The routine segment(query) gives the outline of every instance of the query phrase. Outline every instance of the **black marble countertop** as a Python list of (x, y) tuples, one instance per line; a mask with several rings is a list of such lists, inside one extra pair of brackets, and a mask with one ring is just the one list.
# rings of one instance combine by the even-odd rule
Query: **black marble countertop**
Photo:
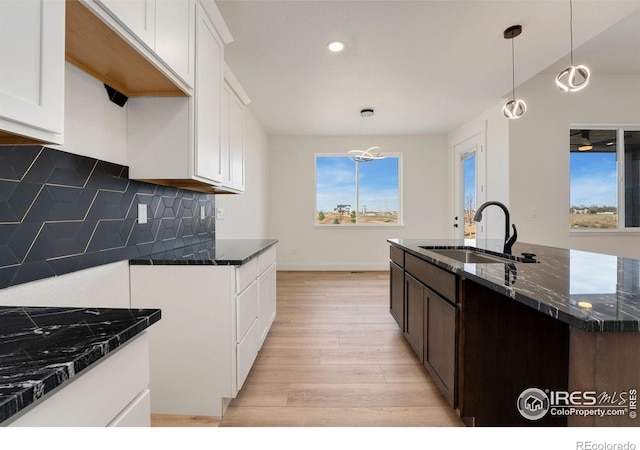
[(160, 309), (113, 309), (91, 308), (35, 307), (0, 307), (0, 422), (5, 421), (98, 361), (161, 319)]
[[(403, 239), (388, 239), (389, 243), (414, 255), (520, 302), (579, 329), (592, 332), (623, 332), (640, 330), (640, 260), (619, 257), (596, 253), (523, 243), (515, 243), (512, 254), (519, 257), (524, 253), (534, 253), (539, 263), (527, 263), (519, 262), (490, 264), (472, 263), (463, 263), (422, 248), (424, 246), (444, 249), (464, 245), (462, 241), (452, 240)], [(502, 248), (499, 242), (492, 241), (476, 248), (489, 249)]]
[(129, 265), (242, 265), (277, 243), (276, 239), (216, 239), (159, 253), (143, 256), (129, 260)]

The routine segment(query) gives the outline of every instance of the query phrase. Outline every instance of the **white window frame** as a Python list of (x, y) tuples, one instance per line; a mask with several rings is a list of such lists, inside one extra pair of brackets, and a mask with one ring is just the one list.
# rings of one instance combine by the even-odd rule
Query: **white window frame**
[[(582, 228), (578, 229), (569, 227), (569, 235), (640, 235), (640, 227), (627, 227), (624, 225), (625, 219), (625, 184), (624, 131), (640, 131), (640, 125), (636, 124), (624, 124), (620, 123), (604, 124), (592, 124), (578, 123), (569, 125), (569, 132), (573, 129), (606, 130), (616, 130), (616, 148), (617, 192), (617, 212), (618, 216), (617, 223), (617, 228), (602, 229), (594, 228)], [(568, 179), (569, 199), (571, 190), (571, 179), (570, 152), (568, 152), (569, 166), (569, 175)]]
[[(404, 227), (403, 214), (404, 209), (403, 202), (403, 160), (402, 153), (392, 153), (384, 152), (386, 156), (398, 158), (398, 192), (399, 200), (398, 223), (392, 223), (388, 224), (380, 223), (370, 223), (340, 224), (318, 224), (316, 220), (317, 218), (317, 163), (318, 157), (349, 157), (343, 153), (314, 153), (314, 209), (313, 221), (314, 227), (321, 228), (339, 228), (343, 229), (362, 228), (375, 228), (379, 227), (384, 228), (399, 228)], [(355, 208), (357, 216), (359, 196), (358, 169), (359, 164), (356, 164), (355, 179), (355, 199), (356, 203)]]

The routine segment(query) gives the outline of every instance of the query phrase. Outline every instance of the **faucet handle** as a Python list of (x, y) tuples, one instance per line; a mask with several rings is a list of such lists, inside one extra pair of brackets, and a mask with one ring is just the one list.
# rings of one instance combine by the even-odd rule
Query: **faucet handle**
[(507, 240), (504, 245), (504, 253), (511, 254), (512, 254), (511, 248), (516, 241), (517, 237), (517, 231), (516, 226), (512, 223), (513, 233)]

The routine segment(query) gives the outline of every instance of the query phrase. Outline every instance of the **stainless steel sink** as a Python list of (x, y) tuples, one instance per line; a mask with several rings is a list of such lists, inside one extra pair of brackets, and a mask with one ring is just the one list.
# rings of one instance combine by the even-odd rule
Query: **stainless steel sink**
[(513, 263), (517, 262), (524, 263), (535, 263), (540, 262), (531, 257), (503, 256), (492, 253), (487, 253), (471, 247), (465, 247), (444, 249), (432, 248), (434, 247), (421, 246), (421, 248), (440, 255), (465, 263)]

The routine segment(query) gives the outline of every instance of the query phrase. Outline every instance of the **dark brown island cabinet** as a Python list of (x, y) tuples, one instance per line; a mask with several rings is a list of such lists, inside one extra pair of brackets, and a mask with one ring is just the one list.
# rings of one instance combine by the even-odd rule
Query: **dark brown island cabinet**
[(521, 392), (532, 386), (548, 386), (556, 390), (567, 390), (569, 351), (568, 342), (568, 326), (479, 285), (417, 257), (397, 247), (390, 246), (390, 312), (402, 330), (407, 340), (438, 386), (444, 396), (468, 426), (567, 426), (567, 417), (550, 416), (533, 423), (523, 418), (516, 408), (516, 400)]

